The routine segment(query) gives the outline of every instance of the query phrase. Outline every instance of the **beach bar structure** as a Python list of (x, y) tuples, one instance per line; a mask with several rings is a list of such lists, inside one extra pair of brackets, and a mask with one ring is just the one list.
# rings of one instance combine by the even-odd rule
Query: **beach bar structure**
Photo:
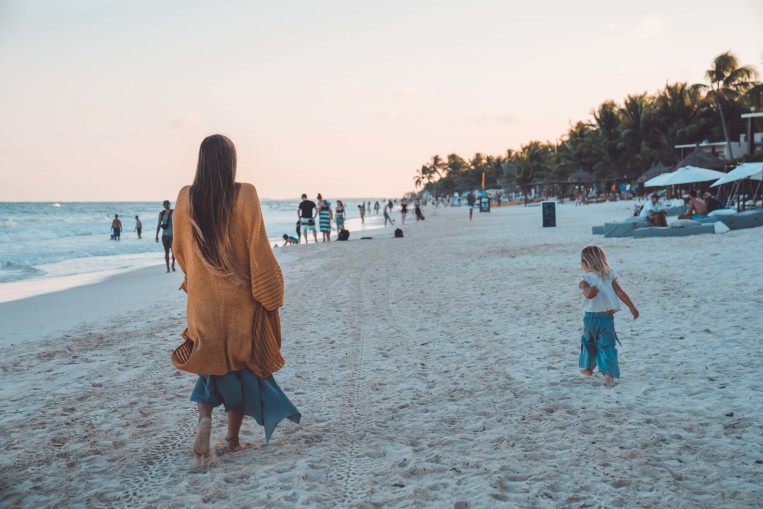
[[(707, 154), (711, 154), (727, 161), (741, 157), (747, 154), (752, 154), (759, 151), (763, 151), (763, 132), (753, 132), (753, 123), (754, 119), (763, 119), (763, 112), (754, 112), (742, 114), (741, 118), (747, 121), (747, 125), (746, 134), (741, 134), (738, 141), (732, 141), (728, 144), (724, 141), (712, 142), (704, 141), (700, 143), (676, 145), (673, 147), (679, 150), (683, 159), (686, 150), (690, 149), (699, 150)], [(708, 167), (693, 162), (688, 164), (695, 166)]]

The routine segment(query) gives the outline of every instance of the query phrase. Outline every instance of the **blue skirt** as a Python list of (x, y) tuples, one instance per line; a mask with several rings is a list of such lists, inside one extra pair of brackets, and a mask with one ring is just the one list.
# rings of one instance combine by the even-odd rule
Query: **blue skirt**
[(223, 404), (226, 411), (237, 411), (254, 418), (258, 424), (265, 427), (265, 441), (268, 442), (278, 423), (286, 417), (296, 423), (300, 422), (301, 414), (279, 387), (272, 375), (261, 379), (248, 369), (239, 371), (231, 372), (221, 376), (209, 375), (211, 376), (200, 375), (192, 392), (190, 400), (199, 403), (210, 404), (216, 407)]

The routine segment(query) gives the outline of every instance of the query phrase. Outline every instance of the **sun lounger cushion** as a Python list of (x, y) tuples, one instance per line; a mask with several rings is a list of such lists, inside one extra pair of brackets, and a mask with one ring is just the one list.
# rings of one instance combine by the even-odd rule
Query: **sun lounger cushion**
[(734, 215), (725, 216), (721, 216), (720, 220), (732, 230), (763, 226), (763, 209), (753, 210), (740, 212)]
[(679, 228), (697, 226), (702, 223), (696, 220), (686, 219), (677, 219), (679, 220), (672, 221), (669, 225), (669, 227), (674, 228)]
[(637, 223), (633, 222), (625, 222), (621, 223), (617, 222), (618, 223), (604, 223), (604, 236), (608, 238), (615, 237), (625, 237), (632, 236), (633, 232), (637, 228)]
[(709, 223), (707, 224), (699, 224), (695, 226), (688, 226), (679, 228), (667, 227), (660, 227), (642, 228), (636, 229), (633, 233), (633, 238), (664, 237), (679, 237), (707, 233), (715, 233), (715, 228), (713, 224)]
[(687, 210), (685, 205), (681, 205), (679, 206), (675, 206), (667, 207), (666, 210), (666, 215), (669, 216), (675, 216), (683, 213)]
[(726, 208), (722, 208), (724, 209), (718, 209), (713, 211), (708, 214), (708, 216), (712, 217), (733, 215), (737, 214), (737, 210)]

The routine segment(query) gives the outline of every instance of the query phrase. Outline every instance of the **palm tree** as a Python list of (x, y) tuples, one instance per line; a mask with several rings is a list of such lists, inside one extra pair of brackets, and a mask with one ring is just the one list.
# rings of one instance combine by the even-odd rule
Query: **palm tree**
[(561, 179), (581, 168), (590, 173), (594, 167), (602, 158), (601, 146), (596, 128), (590, 123), (580, 121), (570, 127), (565, 135), (562, 135), (563, 140), (556, 149), (559, 168), (556, 176)]
[(551, 145), (542, 143), (537, 141), (532, 141), (526, 145), (522, 145), (520, 151), (514, 154), (512, 161), (516, 168), (513, 178), (524, 194), (524, 199), (525, 207), (527, 204), (527, 195), (534, 179), (543, 177), (547, 171), (554, 151)]
[(621, 154), (621, 171), (631, 175), (640, 174), (648, 168), (653, 158), (653, 153), (649, 146), (649, 139), (654, 127), (653, 98), (644, 93), (639, 95), (629, 95), (625, 100), (622, 107), (618, 110), (620, 138), (617, 147)]
[(698, 85), (708, 89), (706, 98), (719, 112), (728, 153), (728, 157), (732, 157), (729, 131), (724, 113), (724, 108), (728, 108), (730, 104), (744, 98), (745, 92), (753, 86), (753, 81), (757, 74), (754, 68), (747, 66), (740, 67), (737, 58), (731, 52), (727, 51), (716, 57), (710, 69), (706, 71), (705, 76), (710, 85)]
[(418, 188), (422, 186), (422, 184), (426, 184), (428, 182), (429, 172), (429, 167), (426, 165), (422, 165), (420, 169), (416, 171), (416, 173), (413, 179), (415, 187)]
[(684, 83), (666, 84), (655, 98), (654, 107), (654, 124), (651, 135), (650, 144), (653, 151), (653, 162), (658, 161), (670, 165), (678, 162), (678, 158), (674, 147), (679, 144), (685, 144), (693, 142), (710, 133), (712, 111), (703, 100), (702, 91), (700, 86)]
[(469, 160), (468, 185), (471, 187), (481, 187), (482, 176), (483, 172), (487, 172), (487, 162), (484, 155), (478, 152)]
[(593, 169), (595, 174), (600, 177), (607, 177), (614, 174), (619, 160), (620, 153), (618, 146), (620, 139), (620, 120), (618, 114), (618, 107), (613, 101), (609, 100), (601, 104), (593, 113), (594, 119), (599, 140), (599, 149), (602, 156), (600, 160), (595, 165)]
[(435, 176), (440, 177), (442, 176), (442, 171), (446, 166), (446, 164), (439, 155), (434, 155), (431, 160), (428, 166), (429, 172), (431, 176), (430, 180), (435, 178)]
[(454, 191), (462, 189), (464, 181), (468, 178), (469, 163), (457, 154), (453, 153), (447, 155), (447, 161), (442, 171), (446, 173), (446, 177), (442, 179), (446, 191)]

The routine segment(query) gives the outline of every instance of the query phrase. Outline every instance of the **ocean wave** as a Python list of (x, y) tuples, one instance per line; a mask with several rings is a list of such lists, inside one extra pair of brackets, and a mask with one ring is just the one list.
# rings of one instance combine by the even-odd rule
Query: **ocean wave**
[(28, 265), (21, 265), (11, 262), (0, 263), (0, 283), (5, 282), (17, 281), (40, 276), (45, 274), (44, 271)]
[[(122, 264), (139, 263), (155, 259), (162, 263), (164, 256), (162, 244), (154, 242), (154, 234), (161, 205), (156, 202), (98, 203), (94, 202), (79, 203), (63, 202), (55, 208), (52, 203), (0, 203), (0, 282), (31, 278), (64, 272), (68, 274), (106, 270)], [(283, 234), (295, 235), (299, 200), (262, 200), (261, 205), (270, 244), (281, 243)], [(115, 213), (122, 219), (123, 230), (120, 242), (110, 240), (111, 225)], [(355, 226), (354, 205), (349, 199), (345, 204), (349, 211), (347, 225), (361, 230), (360, 225)], [(134, 229), (134, 215), (140, 215), (143, 225), (143, 239), (138, 239)], [(336, 199), (328, 198), (334, 204)], [(374, 203), (375, 199), (365, 199)]]

